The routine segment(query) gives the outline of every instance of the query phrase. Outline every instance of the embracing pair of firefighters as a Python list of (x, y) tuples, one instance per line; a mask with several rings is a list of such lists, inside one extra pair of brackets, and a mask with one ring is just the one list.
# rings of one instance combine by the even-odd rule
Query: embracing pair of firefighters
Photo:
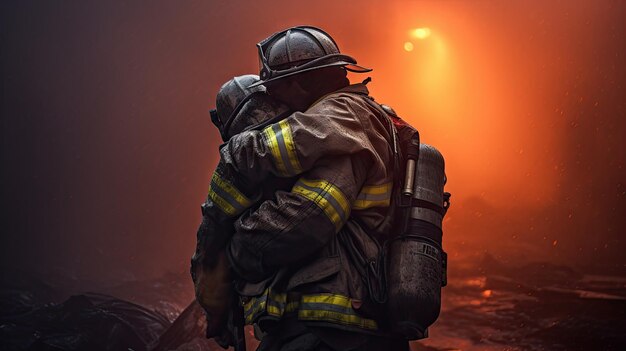
[(256, 338), (261, 340), (259, 350), (409, 350), (408, 341), (426, 337), (428, 328), (439, 316), (441, 287), (446, 285), (446, 255), (442, 248), (442, 219), (449, 205), (449, 194), (444, 192), (445, 177), (443, 156), (433, 147), (420, 143), (418, 132), (397, 116), (390, 107), (378, 103), (368, 95), (367, 80), (350, 86), (346, 71), (362, 73), (372, 71), (359, 65), (354, 58), (340, 53), (336, 43), (328, 34), (316, 27), (298, 26), (275, 34), (257, 44), (261, 66), (260, 76), (247, 75), (234, 78), (221, 87), (211, 117), (225, 142), (220, 148), (220, 160), (213, 175), (207, 200), (202, 206), (203, 219), (197, 234), (197, 247), (191, 269), (197, 300), (207, 315), (207, 336), (225, 347), (245, 348), (243, 325), (253, 325)]

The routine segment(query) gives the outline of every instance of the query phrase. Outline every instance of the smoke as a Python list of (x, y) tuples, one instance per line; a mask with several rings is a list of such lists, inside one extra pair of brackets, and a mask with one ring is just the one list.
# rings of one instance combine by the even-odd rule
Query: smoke
[[(438, 147), (447, 158), (448, 188), (453, 194), (453, 204), (447, 223), (447, 238), (453, 253), (490, 251), (503, 259), (548, 259), (592, 269), (624, 270), (622, 234), (626, 222), (620, 217), (624, 210), (625, 151), (619, 140), (626, 132), (623, 101), (625, 69), (621, 63), (626, 47), (622, 42), (624, 5), (614, 2), (558, 2), (538, 3), (510, 2), (483, 2), (396, 2), (391, 7), (392, 25), (385, 30), (385, 54), (375, 59), (380, 75), (373, 85), (374, 95), (389, 102), (419, 128), (425, 141)], [(429, 34), (419, 37), (409, 32), (416, 27)], [(402, 48), (408, 41), (411, 51)]]
[[(455, 2), (367, 2), (360, 6), (334, 1), (313, 3), (279, 2), (154, 2), (52, 3), (21, 1), (3, 3), (3, 172), (3, 265), (39, 271), (61, 270), (66, 274), (94, 279), (130, 279), (185, 268), (195, 243), (195, 232), (220, 141), (217, 131), (211, 126), (207, 112), (220, 85), (233, 76), (258, 71), (255, 44), (272, 32), (300, 23), (321, 26), (336, 38), (342, 51), (355, 56), (360, 64), (375, 68), (369, 88), (378, 101), (388, 103), (420, 130), (423, 140), (443, 151), (453, 204), (445, 224), (445, 242), (453, 257), (469, 252), (491, 252), (512, 260), (547, 260), (623, 271), (624, 190), (624, 81), (624, 4), (611, 1), (582, 2)], [(410, 34), (414, 28), (429, 28), (429, 36), (420, 40)], [(351, 75), (354, 82), (366, 77)], [(411, 41), (412, 52), (403, 48)]]

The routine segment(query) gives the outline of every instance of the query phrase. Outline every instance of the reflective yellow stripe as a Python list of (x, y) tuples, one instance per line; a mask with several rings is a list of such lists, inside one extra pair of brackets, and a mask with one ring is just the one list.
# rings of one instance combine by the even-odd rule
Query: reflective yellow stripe
[(244, 310), (245, 322), (248, 324), (252, 324), (257, 317), (264, 311), (267, 303), (267, 295), (264, 294), (258, 297), (251, 298), (248, 302), (244, 304)]
[(352, 307), (352, 303), (351, 299), (343, 295), (331, 294), (314, 294), (312, 295), (304, 295), (301, 299), (300, 309), (298, 311), (298, 318), (304, 320), (326, 321), (336, 323), (355, 326), (367, 329), (377, 329), (377, 323), (373, 320), (364, 318), (357, 314)]
[(365, 200), (357, 199), (353, 204), (353, 209), (356, 210), (362, 210), (375, 207), (389, 207), (390, 205), (390, 199), (375, 201), (369, 200)]
[(390, 204), (391, 195), (392, 191), (392, 182), (379, 185), (364, 186), (359, 194), (353, 203), (353, 210), (361, 210), (374, 207), (388, 207)]
[(288, 174), (280, 152), (277, 138), (272, 125), (271, 125), (262, 130), (266, 137), (267, 145), (270, 150), (279, 173), (284, 174)]
[(285, 293), (276, 293), (269, 291), (268, 301), (267, 304), (267, 308), (268, 314), (279, 317), (283, 315), (285, 308), (287, 296)]
[(284, 141), (288, 154), (288, 158), (295, 173), (293, 175), (302, 173), (302, 168), (296, 153), (290, 126), (285, 120), (279, 121), (279, 123)]
[(252, 324), (257, 318), (266, 313), (276, 317), (281, 317), (285, 311), (286, 299), (286, 293), (277, 294), (272, 292), (268, 288), (259, 296), (251, 298), (248, 302), (243, 305), (244, 309), (245, 322), (248, 324)]
[(339, 215), (325, 198), (319, 196), (319, 194), (304, 188), (300, 186), (294, 186), (292, 192), (302, 195), (310, 200), (314, 202), (323, 210), (326, 215), (336, 227), (342, 226), (341, 219)]
[(306, 310), (302, 309), (298, 311), (298, 319), (302, 320), (319, 321), (324, 321), (359, 327), (365, 329), (369, 329), (376, 330), (378, 327), (376, 321), (360, 317), (356, 315), (350, 315), (332, 311), (320, 310)]
[(263, 129), (267, 144), (270, 151), (279, 174), (285, 176), (292, 176), (302, 173), (302, 168), (297, 155), (292, 133), (291, 128), (286, 120), (282, 120)]
[(391, 182), (383, 184), (379, 185), (377, 185), (363, 186), (361, 190), (360, 194), (390, 194), (391, 192), (392, 184)]
[(228, 182), (224, 181), (216, 172), (213, 177), (213, 181), (220, 187), (224, 190), (228, 192), (237, 202), (237, 203), (246, 208), (252, 205), (252, 201), (249, 199), (234, 186)]
[(217, 206), (219, 208), (225, 213), (230, 216), (234, 216), (237, 214), (237, 210), (224, 199), (218, 195), (213, 191), (212, 192), (212, 187), (210, 187), (208, 196)]
[(320, 207), (334, 225), (337, 231), (340, 229), (347, 219), (350, 211), (347, 198), (339, 188), (324, 180), (310, 180), (302, 178), (292, 187), (292, 192), (299, 194), (312, 201), (319, 207)]
[(324, 180), (310, 180), (302, 177), (299, 181), (306, 185), (312, 187), (316, 187), (324, 190), (331, 195), (340, 206), (343, 211), (348, 215), (350, 208), (347, 198), (339, 188), (328, 182)]
[(318, 294), (314, 295), (304, 295), (301, 300), (304, 303), (326, 303), (331, 304), (338, 305), (351, 308), (352, 307), (351, 303), (351, 299), (347, 297), (342, 295), (330, 294)]
[(213, 174), (209, 191), (209, 198), (224, 212), (229, 215), (234, 216), (241, 213), (252, 205), (252, 201), (249, 199), (234, 186), (220, 177), (217, 172)]
[(297, 301), (287, 301), (287, 295), (283, 293), (278, 294), (271, 292), (268, 287), (262, 295), (252, 299), (244, 305), (245, 320), (247, 324), (253, 324), (261, 315), (268, 315), (280, 318), (286, 313), (293, 312), (297, 312), (298, 319), (310, 321), (319, 321), (345, 325), (374, 330), (378, 329), (377, 322), (371, 319), (361, 317), (352, 307), (352, 300), (348, 297), (342, 295), (325, 293), (317, 294), (309, 294), (300, 296)]
[(283, 312), (283, 311), (280, 307), (271, 305), (267, 305), (267, 311), (269, 315), (277, 316), (278, 317), (282, 316)]

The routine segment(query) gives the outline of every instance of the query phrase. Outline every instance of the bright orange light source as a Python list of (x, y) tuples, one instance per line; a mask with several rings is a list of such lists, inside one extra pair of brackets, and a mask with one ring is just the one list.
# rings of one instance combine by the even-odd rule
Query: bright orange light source
[(431, 31), (429, 28), (425, 27), (421, 28), (418, 28), (411, 31), (412, 36), (419, 39), (424, 39), (430, 36), (431, 32)]
[(405, 51), (410, 52), (414, 49), (414, 47), (413, 43), (409, 42), (405, 42), (404, 45), (404, 47)]

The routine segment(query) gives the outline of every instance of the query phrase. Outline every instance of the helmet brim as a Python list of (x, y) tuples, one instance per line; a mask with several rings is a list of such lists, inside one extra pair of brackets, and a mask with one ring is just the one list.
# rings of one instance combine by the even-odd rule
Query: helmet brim
[(307, 72), (323, 68), (337, 66), (343, 66), (347, 70), (351, 72), (358, 73), (364, 73), (371, 72), (373, 69), (358, 65), (351, 62), (345, 61), (337, 61), (330, 63), (326, 64), (312, 67), (288, 73), (283, 75), (277, 76), (267, 79), (258, 81), (247, 87), (247, 88), (251, 88), (268, 83), (299, 74), (305, 72)]

